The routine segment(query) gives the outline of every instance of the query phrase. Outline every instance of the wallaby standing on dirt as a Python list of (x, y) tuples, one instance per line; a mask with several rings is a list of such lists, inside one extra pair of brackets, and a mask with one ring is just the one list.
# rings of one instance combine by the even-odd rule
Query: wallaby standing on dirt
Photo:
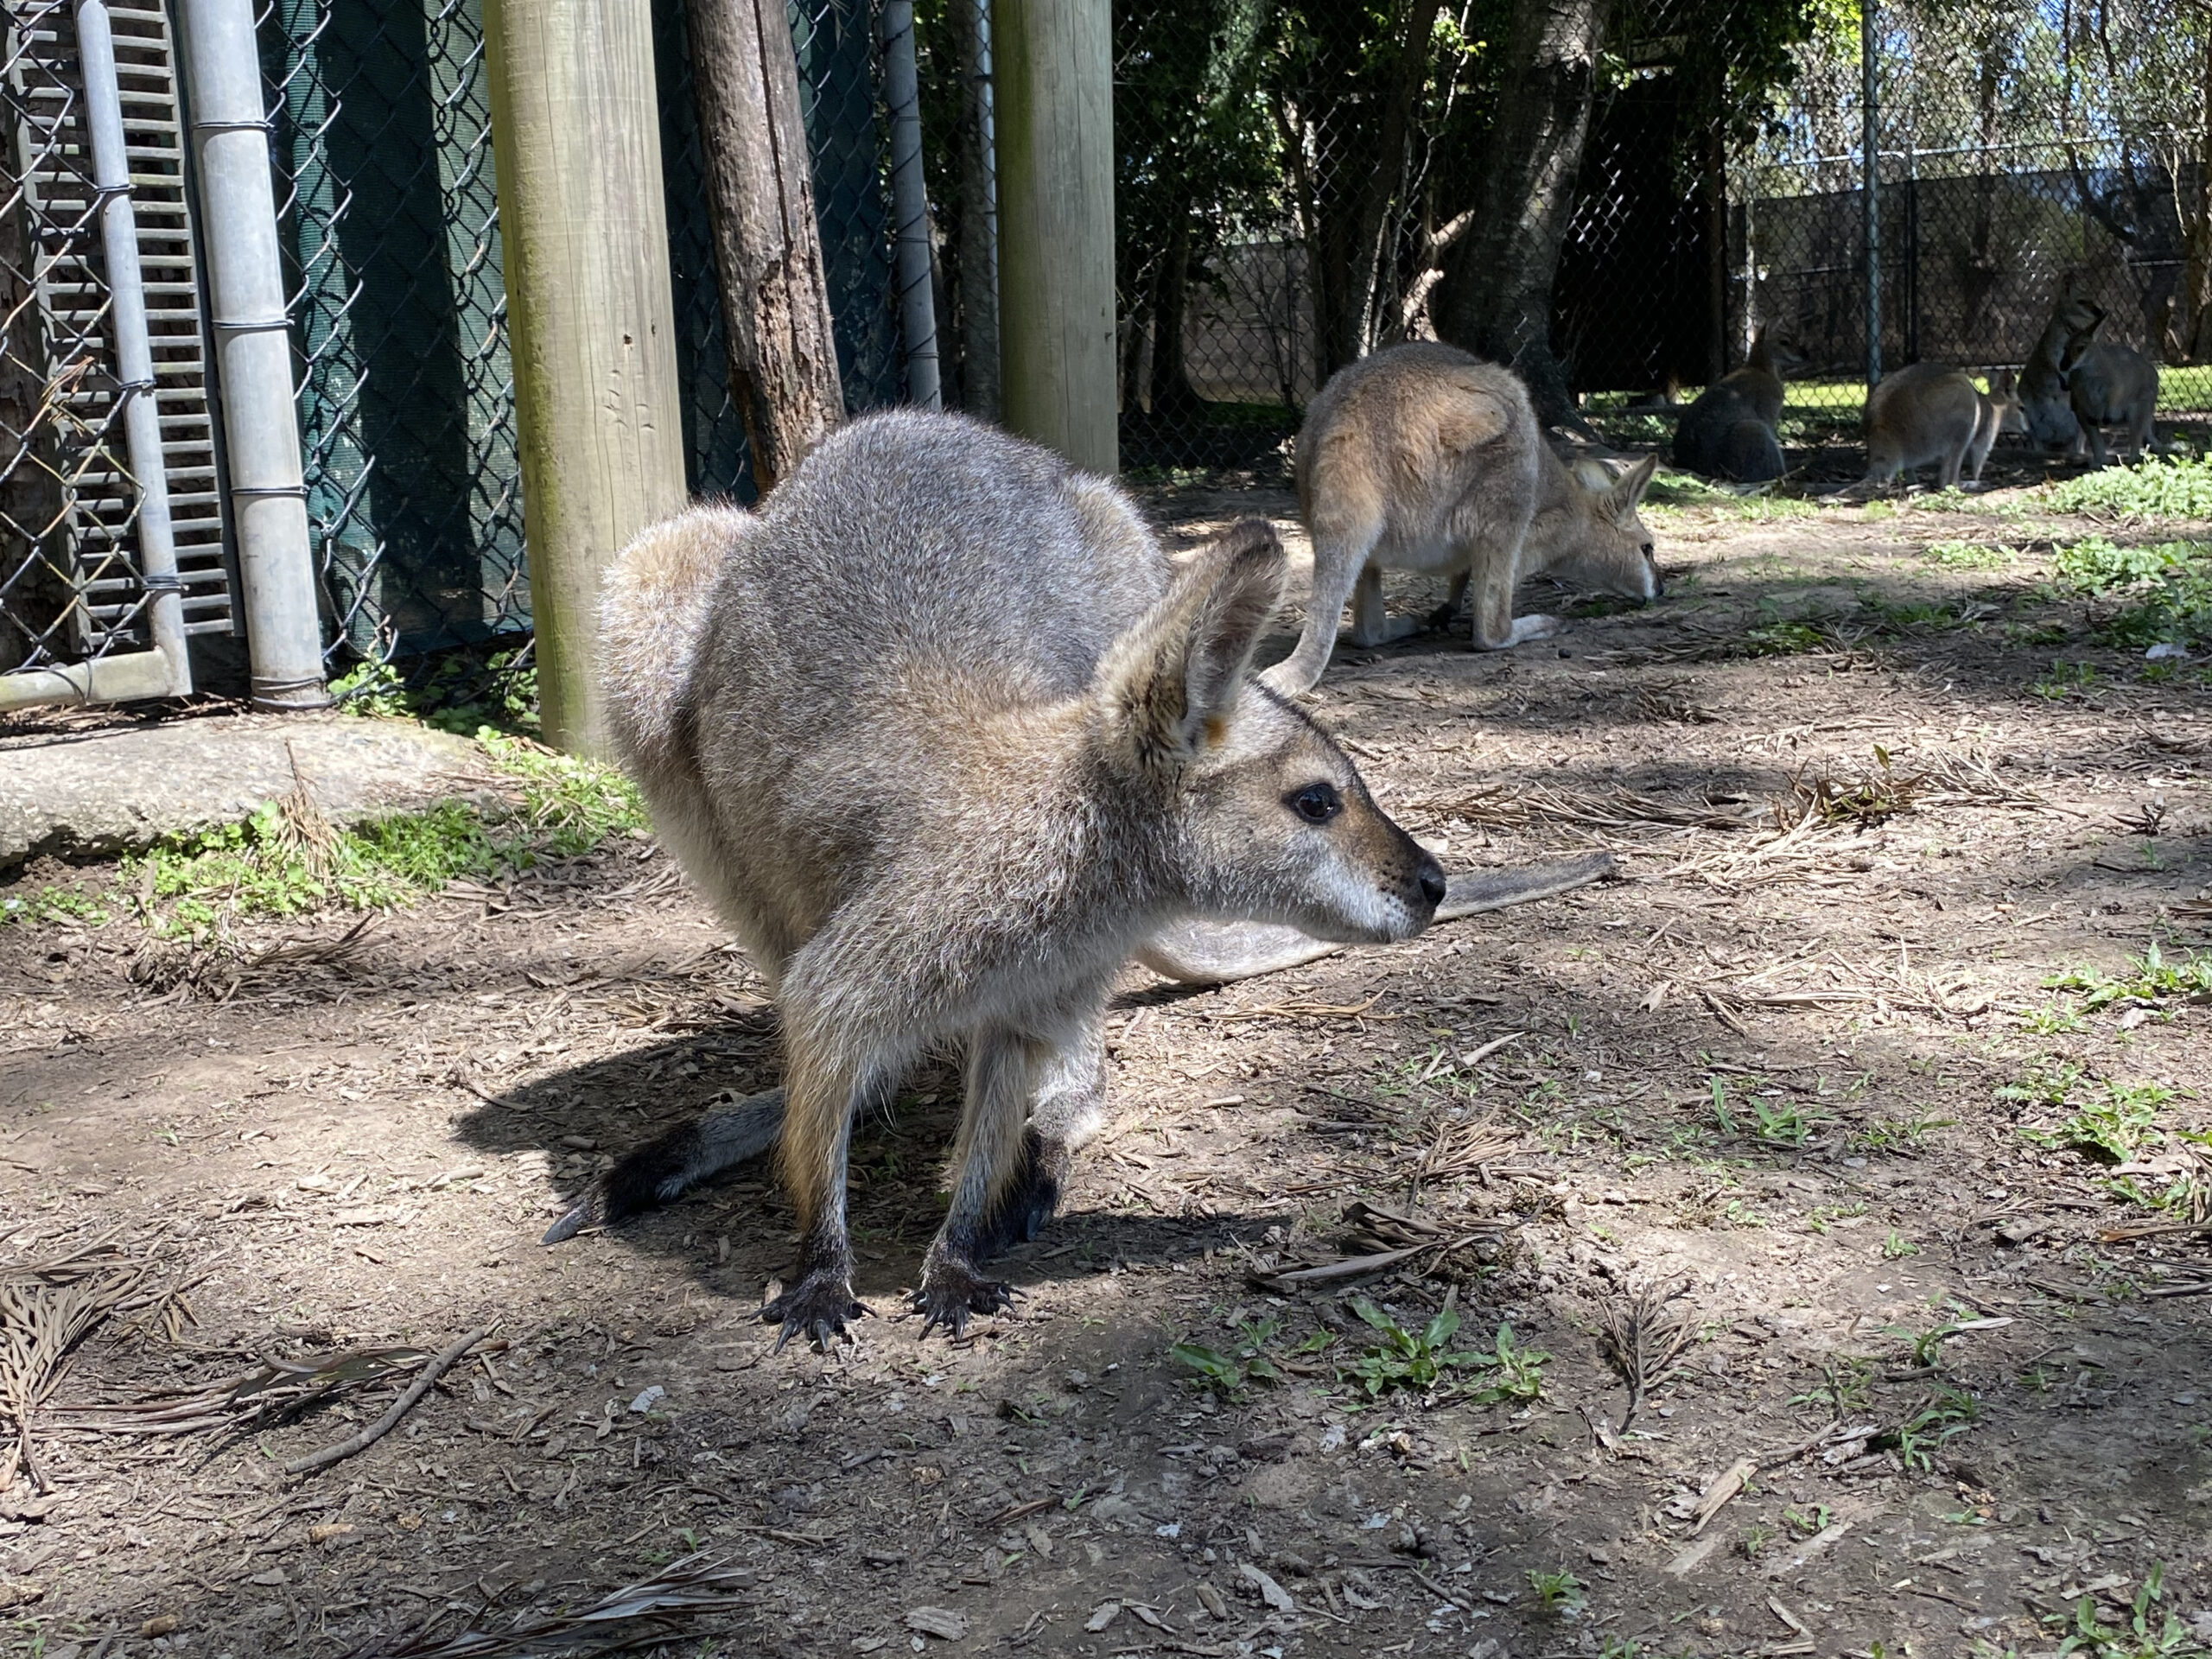
[(737, 933), (779, 999), (786, 1072), (779, 1115), (782, 1172), (802, 1227), (801, 1275), (762, 1314), (825, 1345), (857, 1313), (845, 1212), (847, 1152), (855, 1113), (886, 1097), (925, 1046), (957, 1039), (965, 1049), (966, 1090), (950, 1210), (924, 1262), (916, 1306), (957, 1335), (972, 1313), (1007, 1306), (1011, 1291), (978, 1269), (988, 1244), (1049, 1198), (1060, 1156), (1096, 1126), (1104, 1001), (1113, 976), (1149, 935), (1192, 916), (1276, 924), (1326, 940), (1383, 942), (1419, 932), (1447, 891), (1438, 864), (1376, 806), (1344, 753), (1295, 707), (1245, 682), (1249, 657), (1280, 601), (1286, 560), (1271, 526), (1250, 519), (1173, 565), (1125, 495), (1039, 448), (961, 418), (898, 410), (854, 422), (821, 443), (757, 512), (702, 506), (641, 535), (619, 558), (605, 598), (602, 658), (613, 747), (643, 789), (660, 833)]
[(2075, 414), (2068, 389), (2066, 359), (2070, 348), (2094, 335), (2105, 319), (2104, 310), (2076, 295), (2070, 277), (2062, 288), (2058, 302), (2018, 375), (2018, 386), (2023, 416), (2032, 439), (2046, 451), (2079, 455), (2085, 447), (2082, 427)]
[(2158, 366), (2143, 353), (2122, 344), (2094, 340), (2085, 334), (2075, 336), (2061, 360), (2070, 409), (2089, 449), (2092, 467), (2103, 468), (2108, 459), (2104, 428), (2113, 426), (2126, 428), (2125, 445), (2129, 462), (2138, 461), (2146, 447), (2155, 448), (2153, 418), (2160, 387)]
[(1900, 472), (1940, 463), (1940, 487), (1955, 487), (1964, 468), (1978, 484), (1987, 456), (2000, 432), (2025, 432), (2016, 383), (2009, 369), (1992, 372), (1986, 394), (1964, 372), (1939, 364), (1922, 363), (1903, 367), (1882, 379), (1867, 399), (1864, 416), (1869, 460), (1865, 485), (1886, 485)]
[(1662, 594), (1651, 539), (1636, 509), (1657, 464), (1654, 456), (1598, 491), (1573, 475), (1544, 439), (1524, 385), (1511, 372), (1437, 342), (1414, 342), (1381, 350), (1336, 373), (1311, 404), (1296, 446), (1296, 478), (1302, 514), (1313, 543), (1313, 582), (1302, 634), (1292, 654), (1264, 672), (1263, 683), (1288, 696), (1311, 689), (1331, 658), (1345, 599), (1354, 604), (1350, 644), (1367, 648), (1421, 626), (1411, 618), (1391, 623), (1384, 613), (1381, 573), (1386, 569), (1452, 574), (1454, 606), (1471, 582), (1476, 590), (1473, 643), (1478, 650), (1499, 650), (1556, 632), (1561, 624), (1553, 616), (1512, 617), (1514, 592), (1523, 579), (1546, 570), (1599, 590), (1650, 601)]
[(1707, 475), (1739, 482), (1765, 481), (1781, 477), (1786, 468), (1777, 431), (1784, 400), (1783, 372), (1802, 362), (1768, 325), (1760, 326), (1744, 365), (1701, 392), (1678, 421), (1673, 448), (1675, 465)]

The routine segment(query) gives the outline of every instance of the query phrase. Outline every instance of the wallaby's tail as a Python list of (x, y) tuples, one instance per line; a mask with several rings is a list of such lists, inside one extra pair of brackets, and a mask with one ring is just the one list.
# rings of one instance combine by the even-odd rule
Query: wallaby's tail
[(609, 573), (601, 598), (601, 664), (613, 737), (625, 760), (633, 766), (657, 769), (666, 762), (680, 728), (678, 712), (708, 614), (715, 576), (729, 550), (756, 523), (750, 513), (734, 505), (700, 506), (641, 532), (621, 551)]
[(770, 1150), (779, 1141), (785, 1116), (785, 1092), (781, 1086), (748, 1097), (739, 1105), (689, 1120), (625, 1156), (546, 1231), (541, 1243), (550, 1245), (565, 1241), (586, 1227), (614, 1223), (668, 1204), (709, 1177)]

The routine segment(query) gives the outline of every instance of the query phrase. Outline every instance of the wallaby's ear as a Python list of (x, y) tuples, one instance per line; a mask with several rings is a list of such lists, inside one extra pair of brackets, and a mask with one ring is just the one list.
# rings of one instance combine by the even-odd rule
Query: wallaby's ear
[(1263, 519), (1247, 518), (1190, 558), (1176, 574), (1171, 590), (1146, 618), (1119, 639), (1099, 669), (1102, 689), (1115, 719), (1143, 760), (1177, 762), (1193, 759), (1222, 739), (1242, 691), (1252, 654), (1280, 603), (1286, 572), (1285, 553), (1272, 525)]
[(1614, 482), (1606, 494), (1605, 506), (1616, 518), (1624, 519), (1634, 512), (1656, 474), (1659, 459), (1656, 453), (1648, 454)]

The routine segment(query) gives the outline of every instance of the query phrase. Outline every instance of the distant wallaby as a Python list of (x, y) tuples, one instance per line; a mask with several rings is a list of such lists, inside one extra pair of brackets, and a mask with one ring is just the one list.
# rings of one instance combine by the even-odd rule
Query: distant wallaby
[(2082, 429), (2075, 414), (2067, 385), (2066, 361), (2069, 349), (2094, 335), (2105, 319), (2105, 311), (2075, 293), (2071, 277), (2063, 286), (2057, 303), (2019, 373), (2018, 385), (2023, 416), (2031, 436), (2044, 451), (2079, 454), (2085, 447)]
[(2070, 409), (2088, 446), (2092, 467), (2103, 468), (2108, 459), (2104, 428), (2126, 428), (2125, 445), (2130, 463), (2139, 459), (2145, 448), (2155, 448), (2153, 419), (2160, 388), (2158, 366), (2144, 354), (2125, 345), (2094, 340), (2083, 334), (2070, 342), (2062, 361)]
[(1922, 363), (1904, 367), (1882, 378), (1866, 401), (1865, 414), (1868, 461), (1866, 485), (1886, 485), (1900, 472), (1939, 463), (1942, 488), (1955, 487), (1964, 468), (1978, 484), (1987, 456), (1999, 432), (2025, 432), (2014, 377), (2009, 369), (1992, 372), (1986, 394), (1965, 373), (1939, 364)]
[(1382, 572), (1387, 569), (1452, 575), (1454, 602), (1474, 585), (1474, 647), (1497, 651), (1558, 632), (1554, 616), (1512, 617), (1514, 592), (1523, 579), (1548, 570), (1586, 586), (1650, 602), (1662, 594), (1651, 539), (1636, 509), (1657, 466), (1654, 456), (1597, 490), (1575, 477), (1544, 440), (1524, 385), (1511, 372), (1436, 342), (1414, 342), (1379, 351), (1335, 374), (1312, 403), (1297, 442), (1296, 478), (1303, 517), (1313, 542), (1314, 576), (1302, 635), (1292, 655), (1262, 674), (1263, 683), (1288, 696), (1311, 689), (1332, 657), (1344, 601), (1354, 603), (1350, 644), (1366, 648), (1420, 627), (1413, 618), (1390, 623), (1383, 610)]
[(1786, 467), (1777, 432), (1784, 397), (1783, 374), (1802, 361), (1764, 324), (1758, 330), (1745, 364), (1700, 393), (1678, 421), (1672, 454), (1676, 466), (1713, 477), (1741, 482), (1764, 481), (1781, 477)]
[(1149, 937), (1195, 917), (1290, 927), (1319, 940), (1384, 942), (1419, 932), (1448, 891), (1438, 864), (1376, 807), (1342, 750), (1297, 709), (1245, 681), (1249, 656), (1280, 600), (1286, 560), (1270, 526), (1248, 519), (1179, 564), (1170, 561), (1126, 496), (1041, 449), (960, 418), (899, 410), (856, 421), (822, 442), (755, 512), (702, 506), (641, 535), (618, 560), (605, 601), (602, 659), (613, 747), (641, 785), (660, 833), (740, 937), (779, 999), (785, 1063), (781, 1101), (753, 1103), (759, 1123), (779, 1122), (782, 1170), (802, 1228), (801, 1274), (762, 1314), (825, 1345), (857, 1313), (845, 1211), (847, 1147), (855, 1112), (886, 1097), (925, 1046), (957, 1040), (965, 1048), (966, 1090), (950, 1210), (921, 1268), (924, 1332), (1008, 1305), (1010, 1290), (978, 1270), (987, 1247), (1050, 1205), (1065, 1157), (1097, 1122), (1104, 1000), (1114, 974)]

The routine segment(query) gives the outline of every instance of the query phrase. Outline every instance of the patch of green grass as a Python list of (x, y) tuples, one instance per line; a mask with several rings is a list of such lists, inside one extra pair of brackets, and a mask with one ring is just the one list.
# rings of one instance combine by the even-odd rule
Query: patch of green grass
[(2028, 689), (2031, 694), (2046, 701), (2056, 702), (2085, 693), (2098, 683), (2098, 674), (2094, 665), (2085, 662), (2068, 663), (2054, 659), (2048, 673), (2031, 684)]
[(2212, 460), (2145, 455), (2133, 467), (2109, 467), (2045, 486), (2038, 493), (2039, 505), (2047, 510), (2065, 512), (2101, 512), (2129, 518), (2212, 518)]
[(2212, 639), (2212, 542), (2176, 541), (2150, 545), (2122, 546), (2100, 536), (2056, 550), (2058, 580), (2063, 588), (2085, 598), (2120, 597), (2127, 602), (2097, 624), (2094, 635), (2101, 643), (2138, 651), (2162, 642), (2190, 645)]
[(1979, 1419), (1979, 1407), (1974, 1396), (1965, 1389), (1944, 1384), (1888, 1433), (1876, 1437), (1872, 1444), (1895, 1450), (1908, 1471), (1932, 1471), (1934, 1455), (1951, 1440), (1970, 1429)]
[[(1172, 1358), (1193, 1370), (1196, 1385), (1232, 1398), (1255, 1382), (1278, 1382), (1284, 1375), (1268, 1351), (1276, 1340), (1280, 1320), (1270, 1317), (1263, 1320), (1243, 1320), (1235, 1328), (1235, 1338), (1225, 1350), (1188, 1341), (1175, 1342), (1168, 1349)], [(1319, 1351), (1335, 1340), (1330, 1332), (1314, 1332), (1289, 1351), (1294, 1357)]]
[(1922, 1115), (1908, 1118), (1872, 1120), (1849, 1136), (1850, 1145), (1856, 1150), (1880, 1154), (1896, 1155), (1917, 1151), (1929, 1135), (1936, 1130), (1955, 1126), (1956, 1119)]
[(1891, 1228), (1879, 1249), (1883, 1259), (1886, 1261), (1899, 1260), (1920, 1254), (1920, 1247), (1914, 1242), (1905, 1237), (1895, 1228)]
[(1806, 1223), (1808, 1230), (1822, 1236), (1829, 1234), (1831, 1222), (1858, 1217), (1867, 1214), (1867, 1205), (1862, 1199), (1850, 1203), (1816, 1206), (1808, 1213)]
[(485, 725), (509, 732), (535, 734), (539, 728), (537, 671), (528, 645), (483, 653), (467, 648), (411, 661), (406, 672), (395, 664), (373, 659), (363, 662), (333, 681), (330, 688), (342, 712), (379, 717), (412, 719), (461, 735), (475, 735)]
[(1480, 1405), (1540, 1397), (1543, 1367), (1549, 1355), (1517, 1346), (1510, 1325), (1500, 1325), (1491, 1350), (1457, 1349), (1452, 1345), (1462, 1323), (1455, 1307), (1446, 1306), (1417, 1331), (1404, 1326), (1363, 1297), (1351, 1303), (1352, 1312), (1378, 1334), (1379, 1340), (1340, 1370), (1340, 1375), (1358, 1383), (1373, 1400), (1400, 1390), (1431, 1395), (1445, 1389)]
[(2044, 1008), (2033, 1010), (2023, 1016), (2020, 1022), (2022, 1029), (2039, 1035), (2062, 1035), (2076, 1033), (2087, 1029), (2087, 1021), (2077, 1014), (2055, 1004)]
[(2022, 557), (2019, 550), (2008, 545), (1984, 543), (1961, 540), (1946, 540), (1928, 543), (1920, 550), (1922, 557), (1946, 568), (1980, 570), (1994, 570), (2006, 569)]
[(647, 826), (634, 786), (607, 768), (486, 728), (478, 734), (497, 767), (519, 784), (519, 804), (503, 810), (452, 801), (340, 829), (327, 823), (304, 797), (263, 804), (247, 821), (172, 841), (122, 859), (112, 887), (97, 895), (53, 889), (0, 902), (0, 919), (35, 922), (67, 918), (100, 925), (144, 904), (145, 918), (162, 933), (194, 933), (232, 918), (290, 917), (324, 908), (385, 909), (410, 906), (458, 879), (503, 879), (529, 869), (543, 858), (575, 856)]
[(2051, 1150), (2077, 1150), (2105, 1162), (2124, 1163), (2158, 1135), (2158, 1113), (2174, 1096), (2174, 1090), (2158, 1084), (2126, 1084), (2107, 1080), (2092, 1083), (2079, 1066), (2065, 1064), (2040, 1069), (2027, 1078), (1997, 1089), (1997, 1098), (2047, 1114), (2064, 1114), (2052, 1123), (2021, 1127), (2017, 1132), (2031, 1143)]
[(2090, 966), (2066, 969), (2044, 980), (2044, 988), (2071, 991), (2080, 997), (2078, 1007), (2082, 1013), (2094, 1013), (2124, 999), (2158, 1006), (2169, 1001), (2212, 1000), (2212, 953), (2189, 952), (2177, 960), (2169, 961), (2154, 941), (2140, 957), (2129, 957), (2121, 973), (2110, 976)]

